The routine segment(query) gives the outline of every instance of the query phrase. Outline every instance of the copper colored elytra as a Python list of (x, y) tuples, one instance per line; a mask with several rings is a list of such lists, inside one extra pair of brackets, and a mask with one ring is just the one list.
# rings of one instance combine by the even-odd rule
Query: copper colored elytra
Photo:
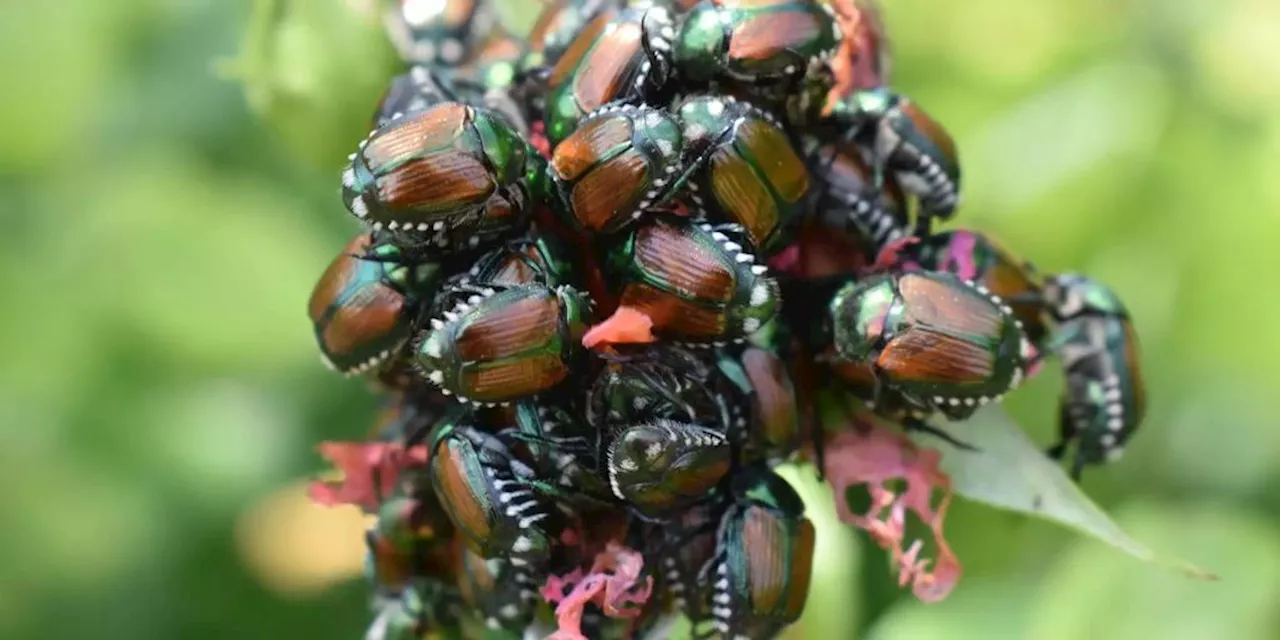
[(877, 360), (877, 367), (887, 375), (894, 378), (941, 384), (959, 384), (985, 380), (994, 372), (995, 361), (990, 351), (970, 342), (929, 328), (914, 327), (890, 340)]
[(361, 234), (349, 241), (340, 254), (328, 266), (322, 275), (311, 295), (308, 306), (309, 315), (313, 323), (319, 321), (327, 311), (329, 306), (337, 297), (339, 293), (349, 285), (356, 271), (351, 268), (352, 263), (358, 259), (353, 256), (365, 254), (369, 246), (369, 236)]
[(480, 497), (475, 495), (466, 475), (467, 461), (463, 451), (457, 450), (457, 442), (447, 441), (436, 450), (431, 468), (437, 495), (457, 525), (465, 532), (468, 542), (487, 539), (491, 533), (491, 525), (480, 503)]
[(701, 306), (643, 283), (630, 283), (624, 289), (620, 304), (640, 311), (652, 319), (655, 332), (669, 331), (693, 339), (712, 339), (724, 334), (726, 327), (725, 314)]
[(455, 343), (458, 355), (465, 362), (497, 359), (514, 355), (545, 345), (558, 332), (561, 309), (558, 299), (553, 292), (546, 290), (546, 295), (519, 299), (501, 308), (500, 312), (480, 314), (473, 312), (476, 317), (469, 320), (457, 335)]
[(808, 12), (788, 11), (757, 15), (746, 20), (735, 29), (730, 39), (729, 58), (750, 63), (785, 60), (779, 56), (815, 38), (819, 33), (823, 26), (818, 17)]
[[(644, 194), (647, 185), (648, 163), (642, 154), (636, 149), (629, 149), (596, 167), (573, 186), (572, 197), (574, 210), (581, 224), (590, 230), (601, 230), (617, 222), (617, 214), (634, 206)], [(630, 190), (625, 187), (632, 184)]]
[(643, 226), (637, 230), (634, 249), (636, 262), (646, 271), (666, 282), (683, 295), (694, 299), (718, 302), (728, 302), (735, 293), (736, 279), (733, 266), (714, 246), (699, 241), (676, 226), (660, 223)]
[(753, 347), (745, 350), (742, 356), (742, 365), (754, 391), (756, 409), (760, 418), (763, 434), (770, 445), (785, 445), (798, 436), (798, 409), (794, 390), (786, 365), (776, 354), (769, 350)]
[(565, 181), (576, 180), (586, 171), (611, 152), (631, 142), (633, 134), (632, 124), (625, 116), (598, 116), (588, 119), (569, 137), (557, 145), (553, 153), (551, 165), (557, 177)]
[(605, 11), (590, 21), (574, 38), (571, 45), (564, 52), (553, 68), (547, 84), (551, 88), (563, 85), (570, 75), (592, 48), (599, 36), (616, 16), (616, 11)]
[(608, 42), (602, 42), (591, 50), (584, 63), (590, 72), (576, 74), (574, 78), (573, 93), (579, 107), (585, 112), (593, 111), (618, 97), (629, 87), (630, 79), (643, 62), (644, 54), (640, 46), (641, 26), (637, 20), (621, 24), (610, 34)]

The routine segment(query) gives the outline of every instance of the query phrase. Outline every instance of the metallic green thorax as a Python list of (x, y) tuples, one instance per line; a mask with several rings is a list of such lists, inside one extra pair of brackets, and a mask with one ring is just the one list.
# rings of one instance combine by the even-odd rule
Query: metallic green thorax
[(1061, 322), (1085, 316), (1106, 317), (1121, 319), (1128, 319), (1128, 312), (1121, 299), (1110, 287), (1089, 277), (1077, 274), (1060, 274), (1050, 279), (1046, 284), (1044, 293), (1051, 313)]
[[(803, 514), (803, 504), (794, 490), (775, 474), (765, 469), (746, 469), (735, 478), (733, 503), (722, 520), (718, 534), (718, 552), (702, 581), (712, 592), (713, 628), (725, 637), (771, 638), (784, 627), (798, 619), (807, 598), (813, 562), (814, 530), (812, 524)], [(761, 571), (760, 566), (778, 566), (779, 571)]]
[[(750, 81), (773, 79), (803, 73), (812, 61), (826, 59), (839, 43), (840, 33), (832, 17), (816, 2), (778, 2), (769, 6), (748, 8), (724, 8), (709, 0), (704, 0), (686, 13), (672, 49), (676, 69), (691, 81), (710, 81), (718, 76)], [(786, 42), (785, 46), (777, 47), (773, 55), (744, 57), (730, 53), (736, 31), (754, 20), (766, 24), (776, 20), (788, 13), (807, 13), (818, 26), (808, 38), (794, 43), (788, 34), (777, 33), (778, 42)]]
[(514, 261), (534, 278), (526, 282), (498, 282), (504, 285), (527, 284), (542, 284), (551, 288), (571, 284), (574, 279), (572, 265), (569, 260), (569, 250), (555, 236), (548, 233), (531, 233), (527, 237), (512, 241), (478, 258), (466, 277), (469, 281), (482, 285), (495, 285), (494, 279)]
[(902, 305), (895, 288), (892, 276), (886, 275), (865, 280), (850, 282), (839, 289), (830, 302), (829, 309), (832, 320), (832, 341), (837, 354), (842, 358), (852, 361), (863, 361), (873, 357), (876, 349), (880, 347), (890, 315), (900, 319), (902, 312)]
[(540, 157), (505, 119), (493, 113), (477, 109), (473, 124), (480, 140), (480, 146), (500, 184), (512, 184), (526, 177), (531, 168), (528, 161)]

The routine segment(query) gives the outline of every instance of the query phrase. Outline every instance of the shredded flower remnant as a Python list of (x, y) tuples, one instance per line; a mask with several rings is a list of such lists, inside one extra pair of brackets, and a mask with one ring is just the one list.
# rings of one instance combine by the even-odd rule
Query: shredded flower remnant
[(637, 617), (651, 595), (653, 587), (652, 575), (641, 578), (644, 562), (643, 557), (639, 552), (615, 543), (609, 543), (606, 549), (598, 554), (585, 577), (580, 567), (564, 576), (549, 576), (540, 593), (547, 602), (554, 605), (558, 628), (547, 640), (587, 640), (580, 629), (585, 608), (589, 603), (596, 603), (607, 617), (623, 619)]
[(606, 320), (592, 327), (583, 338), (583, 345), (588, 348), (594, 348), (599, 345), (618, 344), (635, 344), (650, 343), (656, 340), (652, 333), (653, 321), (646, 313), (632, 307), (621, 306)]
[(419, 446), (405, 450), (400, 444), (377, 442), (329, 442), (321, 442), (318, 448), (321, 455), (332, 463), (343, 475), (340, 481), (315, 480), (309, 487), (309, 494), (312, 500), (324, 506), (353, 505), (372, 510), (378, 508), (384, 497), (392, 494), (403, 469), (412, 466), (426, 465), (428, 455), (425, 447)]
[[(880, 546), (890, 551), (892, 561), (898, 568), (898, 579), (901, 586), (911, 585), (913, 594), (924, 602), (937, 602), (947, 597), (960, 577), (961, 566), (944, 538), (943, 524), (952, 496), (950, 478), (937, 467), (941, 456), (936, 450), (919, 448), (907, 438), (878, 426), (871, 426), (867, 431), (850, 430), (833, 437), (826, 446), (824, 470), (826, 479), (835, 492), (838, 512), (841, 521), (867, 531)], [(907, 511), (913, 512), (931, 529), (937, 550), (931, 572), (929, 559), (920, 557), (924, 541), (916, 540), (903, 547)], [(848, 489), (864, 484), (870, 493), (871, 505), (866, 513), (854, 513), (845, 498)], [(885, 485), (898, 478), (905, 482), (905, 490), (897, 494)], [(934, 488), (943, 493), (935, 508), (933, 503)]]

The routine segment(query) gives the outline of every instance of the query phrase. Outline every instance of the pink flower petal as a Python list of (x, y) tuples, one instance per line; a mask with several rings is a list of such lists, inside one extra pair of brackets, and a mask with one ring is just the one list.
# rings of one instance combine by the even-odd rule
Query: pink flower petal
[(370, 509), (376, 509), (384, 498), (394, 492), (397, 480), (405, 468), (425, 465), (428, 457), (426, 448), (421, 446), (413, 447), (406, 452), (400, 444), (380, 442), (340, 442), (326, 441), (318, 446), (318, 451), (342, 473), (342, 479), (336, 482), (326, 481), (315, 481), (309, 487), (309, 494), (312, 500), (324, 506), (355, 505)]
[(581, 630), (582, 615), (588, 603), (596, 603), (608, 618), (625, 619), (637, 617), (651, 595), (653, 586), (651, 575), (640, 579), (643, 571), (643, 556), (637, 551), (612, 542), (595, 559), (585, 577), (579, 568), (563, 576), (550, 576), (540, 591), (545, 601), (555, 606), (558, 629), (547, 640), (584, 640)]
[[(937, 467), (941, 456), (936, 450), (919, 448), (904, 436), (874, 424), (868, 423), (838, 434), (826, 444), (824, 473), (837, 498), (837, 510), (841, 521), (867, 531), (875, 542), (890, 552), (891, 561), (898, 569), (898, 582), (904, 586), (910, 582), (914, 596), (925, 602), (935, 602), (946, 598), (960, 577), (962, 567), (944, 538), (943, 525), (952, 494), (950, 478)], [(907, 512), (914, 512), (931, 530), (936, 551), (933, 560), (922, 558), (923, 540), (912, 540), (904, 550), (905, 521)], [(844, 497), (848, 488), (865, 484), (871, 496), (871, 505), (866, 513), (853, 513)], [(905, 482), (905, 490), (898, 494), (886, 486), (889, 481), (901, 479)], [(933, 498), (935, 488), (942, 491), (935, 507)]]

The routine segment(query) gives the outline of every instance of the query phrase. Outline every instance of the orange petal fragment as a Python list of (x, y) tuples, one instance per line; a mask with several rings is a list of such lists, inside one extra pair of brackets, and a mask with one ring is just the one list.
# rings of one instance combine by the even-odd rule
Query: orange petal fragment
[(653, 321), (648, 315), (632, 307), (621, 306), (606, 320), (593, 326), (584, 336), (582, 342), (586, 348), (594, 348), (598, 345), (656, 342), (656, 338), (652, 333)]

